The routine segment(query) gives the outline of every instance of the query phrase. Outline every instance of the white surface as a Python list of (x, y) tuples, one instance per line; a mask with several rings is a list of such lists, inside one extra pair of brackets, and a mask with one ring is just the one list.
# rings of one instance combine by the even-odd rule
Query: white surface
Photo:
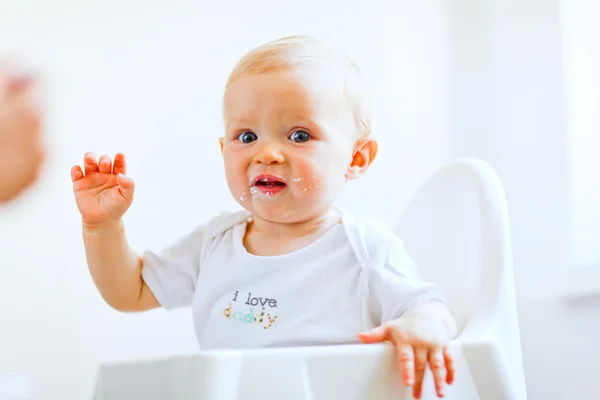
[[(123, 400), (137, 398), (148, 400), (170, 399), (239, 400), (269, 399), (304, 400), (410, 400), (412, 391), (401, 384), (395, 353), (391, 344), (286, 348), (236, 351), (214, 351), (204, 352), (193, 356), (134, 361), (107, 365), (100, 369), (94, 400)], [(469, 400), (477, 398), (459, 343), (455, 343), (456, 363), (462, 373), (457, 376), (455, 383), (447, 392), (445, 398), (449, 400)], [(496, 347), (490, 342), (472, 343), (465, 346), (475, 350), (481, 359), (489, 355), (488, 351)], [(430, 374), (428, 370), (422, 399), (429, 400), (436, 399)], [(496, 357), (491, 357), (482, 362), (489, 365)], [(487, 383), (492, 386), (495, 382), (492, 378)], [(490, 396), (490, 400), (501, 399)]]
[(589, 298), (597, 298), (600, 294), (600, 264), (581, 267), (565, 270), (562, 275), (562, 279), (558, 281), (563, 283), (559, 287), (558, 291), (562, 298), (568, 300), (579, 300)]
[(597, 43), (600, 39), (600, 26), (597, 21), (600, 14), (600, 2), (596, 0), (560, 0), (560, 13), (563, 55), (566, 120), (566, 128), (569, 138), (569, 149), (572, 199), (571, 204), (573, 238), (572, 243), (572, 257), (576, 267), (592, 266), (597, 269), (600, 265), (600, 190), (600, 158), (597, 153), (600, 148), (600, 47)]
[(0, 400), (32, 400), (31, 380), (24, 374), (16, 372), (12, 372), (0, 371)]
[(143, 398), (148, 400), (171, 399), (241, 400), (262, 399), (310, 400), (361, 399), (404, 399), (403, 389), (398, 380), (399, 373), (394, 367), (393, 351), (383, 351), (383, 346), (337, 346), (333, 347), (314, 347), (235, 351), (211, 351), (194, 356), (116, 365), (102, 369), (94, 400)]
[[(458, 323), (460, 332), (455, 344), (458, 374), (456, 382), (447, 391), (446, 399), (475, 400), (527, 400), (517, 322), (508, 218), (502, 187), (492, 168), (478, 160), (461, 160), (442, 169), (421, 187), (401, 217), (398, 232), (405, 240), (407, 249), (421, 267), (425, 278), (439, 284)], [(364, 399), (377, 400), (410, 398), (402, 386), (394, 352), (390, 345), (356, 345), (295, 348), (204, 352), (196, 356), (106, 366), (100, 370), (95, 400), (136, 398), (155, 399), (163, 398), (242, 399), (270, 398), (277, 399)], [(423, 400), (436, 398), (431, 377), (429, 373), (424, 386)]]
[[(304, 33), (319, 35), (346, 48), (365, 72), (373, 89), (374, 131), (381, 143), (380, 155), (366, 178), (348, 185), (342, 204), (349, 211), (382, 219), (399, 212), (396, 204), (403, 202), (425, 176), (450, 158), (449, 114), (444, 1), (399, 2), (331, 1), (308, 0), (302, 2), (177, 0), (173, 2), (130, 0), (34, 0), (28, 1), (0, 0), (0, 53), (17, 51), (43, 68), (47, 76), (50, 104), (48, 128), (52, 150), (44, 181), (17, 204), (0, 211), (0, 369), (24, 371), (30, 375), (35, 400), (78, 400), (90, 398), (98, 362), (189, 353), (197, 349), (189, 310), (171, 313), (159, 311), (135, 315), (118, 313), (107, 308), (94, 287), (86, 267), (80, 233), (80, 222), (71, 191), (69, 169), (89, 150), (111, 154), (122, 150), (128, 157), (131, 175), (137, 182), (136, 200), (126, 219), (129, 241), (138, 250), (162, 247), (203, 220), (234, 205), (223, 180), (222, 163), (217, 140), (221, 133), (220, 102), (227, 73), (244, 51), (264, 41), (291, 34)], [(401, 179), (402, 185), (389, 185), (390, 179)]]

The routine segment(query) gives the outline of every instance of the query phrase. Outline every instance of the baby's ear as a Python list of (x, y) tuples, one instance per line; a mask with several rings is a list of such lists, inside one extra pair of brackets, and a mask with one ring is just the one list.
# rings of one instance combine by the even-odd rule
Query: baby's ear
[(347, 179), (356, 179), (363, 175), (367, 170), (376, 157), (378, 149), (378, 145), (376, 140), (372, 138), (367, 137), (359, 140), (355, 146), (353, 153), (352, 159), (347, 171), (346, 176)]
[(222, 138), (219, 138), (219, 139), (220, 148), (223, 155), (224, 150), (224, 137), (220, 137)]

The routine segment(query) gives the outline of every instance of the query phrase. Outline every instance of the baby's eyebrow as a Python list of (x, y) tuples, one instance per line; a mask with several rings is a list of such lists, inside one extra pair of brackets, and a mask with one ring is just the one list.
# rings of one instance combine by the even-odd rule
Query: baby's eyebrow
[[(291, 112), (293, 113), (283, 112), (279, 116), (275, 116), (282, 127), (285, 126), (289, 128), (289, 125), (298, 125), (310, 130), (321, 130), (321, 127), (316, 118), (310, 113), (305, 113)], [(249, 116), (245, 117), (241, 117), (225, 119), (225, 131), (228, 132), (242, 128), (247, 129), (260, 125), (260, 120), (255, 116)]]
[(225, 126), (226, 130), (228, 130), (232, 127), (236, 126), (240, 127), (241, 126), (247, 127), (252, 125), (254, 121), (250, 118), (243, 118), (241, 119), (236, 119), (226, 120), (225, 122)]

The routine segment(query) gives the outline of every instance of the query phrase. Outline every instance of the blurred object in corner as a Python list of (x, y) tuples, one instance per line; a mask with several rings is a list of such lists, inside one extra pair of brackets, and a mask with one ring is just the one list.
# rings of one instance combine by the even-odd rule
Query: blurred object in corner
[(42, 139), (42, 114), (40, 105), (37, 80), (23, 68), (13, 64), (2, 64), (0, 68), (0, 204), (10, 201), (18, 197), (28, 188), (34, 184), (42, 169), (45, 153), (45, 146)]

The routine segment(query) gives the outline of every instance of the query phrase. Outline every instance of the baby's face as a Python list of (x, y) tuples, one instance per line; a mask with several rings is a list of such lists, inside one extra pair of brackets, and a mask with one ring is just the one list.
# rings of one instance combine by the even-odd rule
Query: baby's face
[(258, 217), (274, 222), (287, 223), (300, 222), (317, 216), (328, 211), (335, 201), (346, 179), (357, 137), (355, 121), (339, 87), (331, 75), (306, 72), (280, 72), (250, 76), (234, 82), (226, 90), (224, 100), (225, 133), (221, 141), (227, 181), (231, 192), (240, 205)]

